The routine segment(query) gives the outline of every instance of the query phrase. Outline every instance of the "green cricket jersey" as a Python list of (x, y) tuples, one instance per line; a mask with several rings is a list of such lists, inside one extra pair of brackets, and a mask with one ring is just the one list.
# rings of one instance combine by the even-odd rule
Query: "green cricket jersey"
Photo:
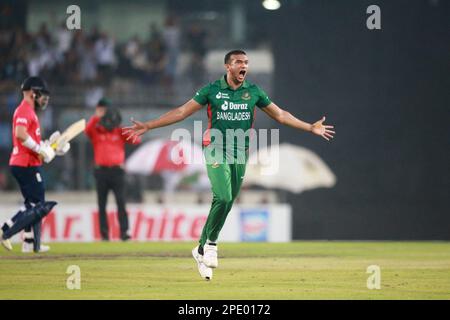
[[(233, 139), (234, 143), (234, 150), (248, 149), (249, 145), (249, 134), (245, 135), (245, 143), (232, 138), (225, 138), (238, 129), (242, 129), (241, 132), (246, 132), (253, 127), (255, 116), (256, 107), (263, 108), (268, 106), (271, 102), (266, 93), (256, 85), (246, 81), (238, 88), (234, 91), (226, 81), (225, 76), (205, 86), (199, 90), (193, 98), (197, 102), (202, 105), (207, 105), (208, 127), (203, 136), (203, 145), (207, 146), (211, 144), (226, 148), (226, 145)], [(218, 139), (217, 131), (222, 134), (222, 139)], [(216, 133), (210, 129), (217, 129)]]

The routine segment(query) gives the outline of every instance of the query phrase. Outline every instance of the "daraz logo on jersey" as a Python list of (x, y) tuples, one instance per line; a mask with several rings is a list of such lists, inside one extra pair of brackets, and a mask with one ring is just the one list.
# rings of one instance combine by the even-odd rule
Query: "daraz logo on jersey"
[(227, 111), (228, 109), (233, 110), (246, 110), (248, 109), (248, 105), (247, 103), (243, 104), (239, 104), (231, 102), (225, 101), (224, 102), (221, 106), (221, 108), (223, 111)]
[(229, 105), (228, 107), (228, 101), (223, 101), (225, 102), (221, 105), (221, 109), (225, 111), (228, 110)]
[(225, 99), (229, 99), (229, 95), (226, 93), (218, 92), (216, 95), (216, 99), (221, 99), (221, 98)]

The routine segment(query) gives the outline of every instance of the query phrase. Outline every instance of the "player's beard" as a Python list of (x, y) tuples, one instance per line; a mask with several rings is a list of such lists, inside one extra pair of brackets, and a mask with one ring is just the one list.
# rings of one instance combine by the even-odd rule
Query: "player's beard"
[(34, 101), (36, 110), (42, 111), (45, 110), (48, 104), (49, 100), (49, 96), (45, 95), (38, 95), (35, 99)]

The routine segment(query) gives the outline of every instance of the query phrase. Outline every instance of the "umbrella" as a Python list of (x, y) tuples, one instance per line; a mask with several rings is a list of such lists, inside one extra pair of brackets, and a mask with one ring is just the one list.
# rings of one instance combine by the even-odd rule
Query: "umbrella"
[(306, 190), (322, 187), (333, 187), (336, 183), (336, 177), (330, 169), (318, 155), (308, 149), (290, 144), (281, 144), (279, 145), (261, 149), (250, 155), (244, 181), (244, 185), (248, 186), (253, 185), (258, 185), (267, 188), (273, 188), (285, 190), (295, 193), (300, 193)]
[(128, 173), (148, 175), (159, 173), (167, 171), (173, 172), (191, 170), (195, 167), (203, 167), (203, 157), (201, 147), (191, 142), (166, 140), (162, 139), (158, 139), (147, 142), (139, 147), (135, 152), (133, 152), (127, 160), (125, 165), (125, 169)]
[(193, 184), (198, 183), (201, 190), (205, 188), (207, 180), (206, 169), (204, 163), (202, 148), (196, 144), (189, 141), (175, 141), (162, 139), (158, 139), (147, 142), (139, 147), (136, 151), (132, 153), (126, 162), (125, 167), (126, 172), (130, 174), (150, 175), (155, 174), (160, 174), (164, 180), (164, 188), (166, 192), (171, 192), (187, 177), (197, 176), (194, 182), (191, 178)]

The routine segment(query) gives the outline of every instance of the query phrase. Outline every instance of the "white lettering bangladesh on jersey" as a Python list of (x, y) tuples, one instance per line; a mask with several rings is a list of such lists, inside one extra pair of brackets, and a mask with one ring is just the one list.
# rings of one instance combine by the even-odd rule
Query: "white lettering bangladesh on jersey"
[(217, 112), (217, 120), (240, 121), (248, 120), (250, 119), (251, 113), (249, 112)]

